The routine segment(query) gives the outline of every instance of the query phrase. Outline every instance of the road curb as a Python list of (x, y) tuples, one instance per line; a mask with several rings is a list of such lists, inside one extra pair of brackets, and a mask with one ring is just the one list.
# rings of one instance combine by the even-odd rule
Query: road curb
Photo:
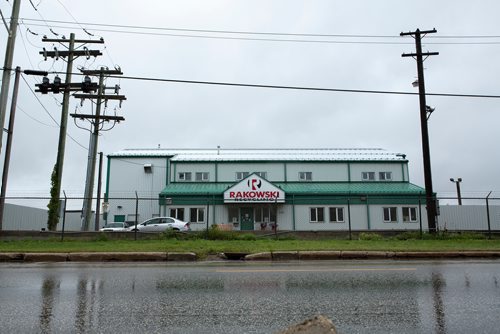
[(190, 252), (107, 252), (77, 252), (73, 253), (0, 253), (0, 262), (155, 262), (178, 261), (188, 262), (197, 260), (197, 254)]
[[(392, 259), (396, 260), (427, 259), (451, 259), (484, 258), (500, 258), (500, 251), (468, 251), (446, 252), (417, 252), (407, 251), (403, 252), (381, 251), (276, 251), (274, 252), (264, 252), (249, 254), (242, 258), (246, 261), (298, 261), (321, 260), (361, 260)], [(61, 253), (10, 253), (4, 252), (0, 254), (0, 262), (142, 262), (193, 262), (199, 260), (197, 254), (193, 252), (87, 252)]]

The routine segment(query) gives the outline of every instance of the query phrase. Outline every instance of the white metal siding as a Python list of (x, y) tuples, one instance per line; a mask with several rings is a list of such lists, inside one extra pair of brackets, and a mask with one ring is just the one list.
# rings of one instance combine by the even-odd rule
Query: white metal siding
[(267, 172), (267, 180), (273, 182), (284, 182), (284, 163), (219, 163), (218, 166), (218, 182), (236, 182), (236, 172), (249, 172), (250, 174), (254, 172)]
[(290, 182), (299, 181), (299, 172), (312, 172), (312, 182), (325, 182), (344, 181), (348, 181), (348, 168), (346, 163), (287, 163), (287, 181)]
[[(375, 181), (379, 181), (379, 172), (392, 172), (392, 181), (403, 181), (403, 174), (402, 165), (398, 163), (352, 163), (350, 168), (351, 172), (351, 182), (357, 182), (362, 181), (362, 172), (375, 172)], [(408, 180), (407, 176), (405, 180), (409, 181)]]
[[(196, 172), (209, 172), (209, 181), (204, 182), (215, 182), (215, 178), (216, 172), (214, 163), (182, 163), (176, 162), (178, 163), (172, 163), (172, 173), (171, 180), (178, 182), (182, 181), (178, 179), (179, 173), (186, 172), (191, 172), (192, 174), (191, 183), (196, 181), (195, 177)], [(175, 175), (172, 174), (175, 172)]]
[[(486, 206), (484, 205), (446, 205), (440, 207), (440, 216), (438, 216), (438, 225), (440, 230), (481, 230), (485, 231), (488, 230), (488, 222)], [(496, 205), (495, 206), (489, 205), (490, 217), (490, 226), (492, 230), (500, 230), (500, 206)]]
[[(159, 214), (158, 195), (164, 188), (166, 184), (166, 175), (167, 171), (166, 158), (125, 158), (114, 158), (110, 159), (110, 166), (108, 195), (109, 201), (107, 222), (113, 221), (115, 215), (125, 215), (126, 219), (131, 215), (135, 215), (135, 208), (136, 204), (135, 200), (136, 194), (140, 198), (138, 210), (138, 221), (143, 221)], [(147, 164), (152, 164), (151, 173), (146, 173), (144, 167)]]

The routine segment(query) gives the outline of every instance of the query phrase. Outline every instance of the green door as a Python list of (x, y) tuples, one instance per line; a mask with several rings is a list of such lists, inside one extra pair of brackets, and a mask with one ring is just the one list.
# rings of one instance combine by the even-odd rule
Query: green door
[(114, 215), (114, 222), (125, 222), (125, 215)]
[(240, 218), (241, 230), (247, 230), (245, 231), (254, 230), (254, 225), (253, 208), (240, 208)]

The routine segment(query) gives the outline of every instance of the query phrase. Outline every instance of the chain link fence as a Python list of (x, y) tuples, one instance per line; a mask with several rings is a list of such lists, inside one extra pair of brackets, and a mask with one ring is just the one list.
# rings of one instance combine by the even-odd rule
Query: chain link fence
[[(216, 224), (222, 230), (249, 231), (264, 233), (272, 233), (286, 231), (330, 231), (334, 232), (385, 231), (428, 231), (424, 198), (385, 196), (326, 196), (287, 197), (286, 203), (250, 203), (224, 204), (221, 198), (206, 195), (194, 198), (122, 197), (103, 200), (92, 199), (93, 209), (87, 231), (97, 231), (107, 223), (114, 222), (123, 222), (129, 225), (139, 224), (147, 219), (163, 216), (170, 216), (190, 223), (191, 229), (195, 231), (205, 230)], [(474, 231), (494, 233), (500, 233), (500, 198), (484, 197), (471, 197), (461, 198), (462, 205), (458, 205), (458, 199), (454, 197), (437, 197), (438, 207), (437, 228), (441, 231)], [(48, 197), (6, 197), (2, 224), (2, 231), (42, 231), (47, 229), (47, 209)], [(83, 221), (81, 209), (84, 198), (78, 197), (65, 197), (60, 200), (60, 219), (57, 231), (82, 231)]]

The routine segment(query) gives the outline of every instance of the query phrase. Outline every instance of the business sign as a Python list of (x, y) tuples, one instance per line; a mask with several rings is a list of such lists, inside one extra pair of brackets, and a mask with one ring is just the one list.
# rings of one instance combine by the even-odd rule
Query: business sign
[(255, 174), (252, 174), (238, 183), (227, 189), (224, 193), (224, 203), (285, 203), (285, 194), (283, 190), (275, 186), (271, 183)]

